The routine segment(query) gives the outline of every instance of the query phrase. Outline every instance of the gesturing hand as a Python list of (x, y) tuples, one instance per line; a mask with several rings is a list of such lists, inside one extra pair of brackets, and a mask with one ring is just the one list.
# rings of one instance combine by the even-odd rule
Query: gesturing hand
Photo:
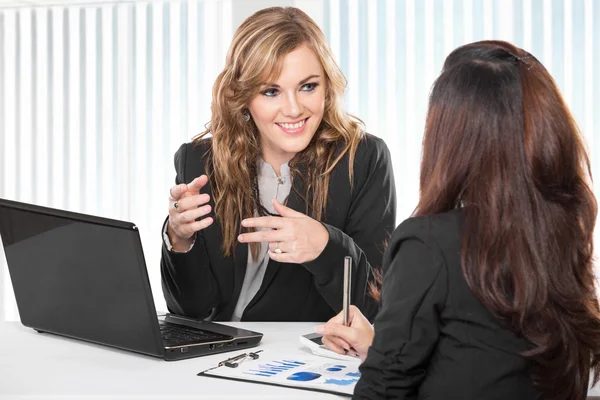
[(211, 217), (204, 218), (197, 222), (196, 219), (204, 216), (211, 211), (210, 205), (204, 205), (210, 201), (209, 194), (199, 194), (200, 189), (205, 186), (209, 178), (205, 175), (198, 177), (188, 184), (180, 184), (175, 186), (170, 189), (169, 203), (169, 217), (167, 231), (172, 246), (175, 251), (187, 251), (193, 241), (192, 237), (196, 232), (205, 228), (212, 224), (213, 220)]
[(374, 331), (373, 327), (368, 320), (355, 306), (350, 306), (349, 313), (349, 326), (343, 326), (343, 311), (329, 320), (326, 324), (316, 327), (315, 331), (324, 335), (322, 340), (325, 345), (333, 351), (342, 354), (349, 353), (357, 353), (363, 362), (366, 358), (369, 347), (373, 344)]
[(318, 257), (325, 247), (329, 239), (328, 231), (321, 223), (301, 213), (286, 207), (274, 199), (273, 204), (275, 211), (282, 217), (270, 216), (245, 219), (241, 222), (244, 227), (269, 228), (273, 230), (265, 230), (242, 234), (238, 236), (238, 240), (243, 243), (264, 242), (269, 242), (269, 257), (275, 261), (291, 263), (301, 263), (311, 261)]

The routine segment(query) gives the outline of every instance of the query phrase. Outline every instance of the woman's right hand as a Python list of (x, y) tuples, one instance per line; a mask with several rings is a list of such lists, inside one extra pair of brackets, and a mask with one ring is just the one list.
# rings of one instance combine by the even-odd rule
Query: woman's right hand
[(196, 219), (200, 218), (211, 212), (211, 206), (207, 204), (211, 197), (205, 193), (200, 195), (200, 189), (205, 186), (209, 178), (205, 175), (198, 177), (188, 184), (180, 184), (175, 186), (170, 189), (169, 203), (169, 215), (167, 229), (167, 233), (173, 250), (179, 252), (184, 252), (188, 250), (194, 241), (193, 237), (197, 231), (204, 229), (212, 224), (213, 218), (209, 217), (203, 218), (197, 222)]
[(324, 335), (322, 340), (325, 345), (333, 351), (341, 354), (352, 353), (356, 353), (363, 362), (366, 358), (369, 347), (372, 345), (374, 334), (374, 328), (368, 320), (360, 311), (358, 308), (352, 305), (349, 310), (349, 326), (343, 326), (343, 311), (329, 320), (326, 324), (316, 327), (315, 331)]

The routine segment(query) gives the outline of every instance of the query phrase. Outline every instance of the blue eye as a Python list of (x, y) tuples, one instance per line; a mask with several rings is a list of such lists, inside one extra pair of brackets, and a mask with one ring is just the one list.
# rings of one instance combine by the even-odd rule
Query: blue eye
[(261, 94), (267, 97), (275, 97), (278, 93), (278, 89), (273, 88), (269, 88), (271, 89), (264, 90)]
[(310, 83), (307, 83), (303, 85), (302, 84), (301, 90), (306, 92), (310, 92), (314, 91), (319, 84), (314, 82)]

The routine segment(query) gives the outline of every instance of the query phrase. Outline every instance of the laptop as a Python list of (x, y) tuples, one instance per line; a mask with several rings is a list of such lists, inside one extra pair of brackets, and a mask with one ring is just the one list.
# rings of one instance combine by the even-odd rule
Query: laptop
[(60, 335), (170, 360), (177, 360), (257, 346), (263, 337), (260, 333), (211, 322), (195, 320), (172, 314), (157, 315), (149, 281), (138, 229), (132, 223), (48, 208), (30, 204), (0, 199), (0, 232), (22, 324), (37, 331)]

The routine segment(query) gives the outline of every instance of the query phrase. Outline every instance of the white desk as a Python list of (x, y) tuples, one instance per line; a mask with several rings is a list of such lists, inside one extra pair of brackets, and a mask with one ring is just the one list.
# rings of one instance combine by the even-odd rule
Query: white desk
[[(315, 392), (196, 376), (197, 373), (238, 352), (233, 352), (179, 361), (168, 362), (150, 357), (48, 334), (40, 334), (15, 322), (0, 322), (0, 399), (52, 399), (59, 400), (126, 399), (130, 400), (185, 399), (346, 399), (345, 397)], [(264, 333), (264, 337), (259, 347), (285, 351), (294, 350), (303, 351), (298, 344), (298, 335), (311, 332), (316, 323), (229, 323), (233, 325), (248, 328)], [(600, 395), (599, 385), (590, 391), (589, 395)]]
[[(172, 362), (48, 334), (41, 334), (16, 322), (0, 322), (0, 399), (54, 399), (58, 400), (123, 399), (149, 400), (160, 399), (327, 399), (348, 399), (341, 396), (301, 390), (196, 376), (196, 374), (239, 352), (232, 352)], [(262, 342), (256, 349), (263, 348), (285, 351), (295, 350), (303, 351), (298, 343), (298, 335), (312, 332), (316, 323), (228, 323), (265, 333)]]

